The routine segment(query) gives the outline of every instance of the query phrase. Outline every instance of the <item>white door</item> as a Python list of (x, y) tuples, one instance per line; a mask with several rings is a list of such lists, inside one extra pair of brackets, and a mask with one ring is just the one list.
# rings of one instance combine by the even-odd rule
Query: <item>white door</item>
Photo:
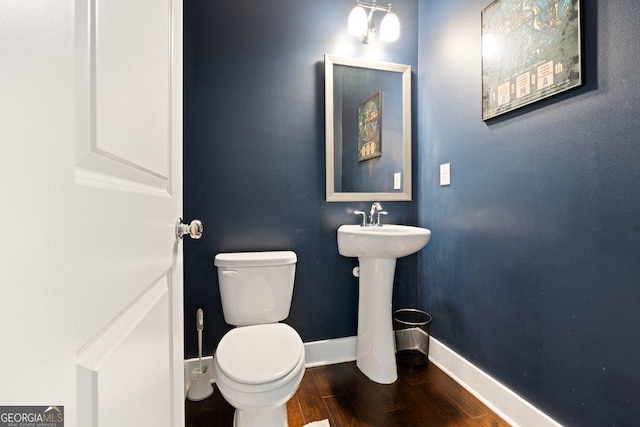
[(184, 426), (182, 279), (182, 249), (175, 239), (174, 226), (182, 211), (182, 0), (2, 0), (0, 6), (0, 218), (3, 228), (0, 249), (0, 406), (56, 406), (64, 410), (64, 427)]

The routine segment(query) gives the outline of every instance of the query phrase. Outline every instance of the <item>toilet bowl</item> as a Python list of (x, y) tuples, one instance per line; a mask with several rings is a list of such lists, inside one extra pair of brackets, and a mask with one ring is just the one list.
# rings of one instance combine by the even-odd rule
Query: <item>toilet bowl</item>
[(305, 355), (303, 343), (296, 331), (286, 324), (275, 323), (240, 327), (229, 332), (221, 339), (214, 356), (214, 374), (218, 388), (225, 399), (237, 409), (234, 418), (234, 427), (287, 427), (286, 403), (295, 393), (305, 372)]
[(217, 268), (223, 312), (226, 322), (236, 327), (222, 337), (214, 354), (213, 371), (217, 387), (224, 398), (235, 408), (234, 427), (288, 427), (286, 403), (295, 393), (305, 373), (305, 352), (301, 338), (294, 329), (283, 323), (278, 323), (288, 316), (291, 302), (297, 258), (295, 253), (290, 251), (270, 252), (225, 253), (216, 255), (215, 264)]

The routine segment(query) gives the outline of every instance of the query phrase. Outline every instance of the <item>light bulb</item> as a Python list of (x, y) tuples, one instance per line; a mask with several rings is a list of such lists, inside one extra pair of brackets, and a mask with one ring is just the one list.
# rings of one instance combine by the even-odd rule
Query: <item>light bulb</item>
[(385, 42), (391, 42), (396, 40), (399, 38), (400, 28), (400, 24), (397, 15), (391, 12), (388, 12), (383, 19), (380, 26), (380, 39)]
[(358, 37), (363, 35), (367, 33), (368, 23), (368, 19), (367, 14), (363, 7), (359, 6), (354, 7), (349, 16), (348, 21), (348, 33), (353, 36)]

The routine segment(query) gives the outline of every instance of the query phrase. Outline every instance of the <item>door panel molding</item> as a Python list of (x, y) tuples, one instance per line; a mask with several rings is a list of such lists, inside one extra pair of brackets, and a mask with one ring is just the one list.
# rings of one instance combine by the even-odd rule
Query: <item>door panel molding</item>
[[(173, 75), (172, 58), (174, 24), (172, 22), (174, 2), (170, 0), (151, 0), (98, 2), (94, 0), (85, 0), (76, 2), (76, 82), (77, 124), (75, 180), (76, 184), (163, 196), (170, 188), (170, 162), (172, 134), (171, 124), (172, 82), (177, 81)], [(155, 25), (140, 25), (141, 17)]]
[[(173, 379), (161, 374), (168, 371), (173, 365), (173, 331), (177, 325), (172, 325), (172, 294), (169, 286), (172, 272), (170, 270), (149, 287), (102, 330), (78, 351), (76, 358), (78, 409), (78, 425), (91, 427), (123, 425), (166, 425), (171, 418), (173, 394)], [(127, 414), (128, 420), (117, 420), (123, 414)], [(131, 419), (132, 415), (142, 418), (138, 420)]]

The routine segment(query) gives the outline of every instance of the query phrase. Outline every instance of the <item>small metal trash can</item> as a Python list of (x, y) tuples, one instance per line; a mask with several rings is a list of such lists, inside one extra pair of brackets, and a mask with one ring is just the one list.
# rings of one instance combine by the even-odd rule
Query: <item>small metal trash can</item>
[(431, 323), (432, 318), (429, 314), (423, 311), (415, 309), (398, 309), (393, 314), (393, 325), (395, 333), (396, 345), (397, 353), (396, 358), (399, 363), (413, 367), (423, 366), (428, 363), (429, 340)]

